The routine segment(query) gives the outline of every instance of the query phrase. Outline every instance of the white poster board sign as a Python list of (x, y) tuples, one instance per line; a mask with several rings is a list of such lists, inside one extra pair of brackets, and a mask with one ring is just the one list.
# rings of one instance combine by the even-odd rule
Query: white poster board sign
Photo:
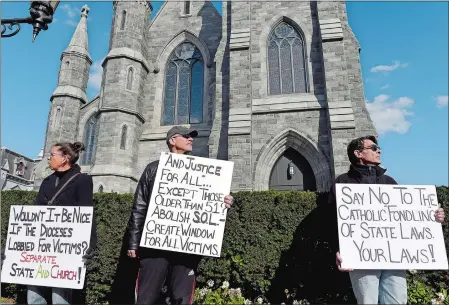
[(82, 257), (89, 248), (94, 207), (18, 205), (12, 205), (10, 211), (10, 215), (5, 250), (5, 258), (1, 272), (1, 282), (29, 285), (78, 289), (83, 289), (86, 270)]
[(435, 212), (439, 207), (435, 186), (425, 185), (379, 185), (367, 184), (336, 184), (337, 213), (340, 251), (343, 260), (342, 267), (356, 269), (399, 269), (444, 270), (448, 269), (448, 262), (442, 228), (441, 224), (435, 221)]
[(165, 152), (161, 154), (158, 168), (141, 239), (140, 246), (150, 248), (216, 257), (220, 257), (227, 212), (224, 202), (224, 197), (230, 193), (233, 169), (233, 162)]

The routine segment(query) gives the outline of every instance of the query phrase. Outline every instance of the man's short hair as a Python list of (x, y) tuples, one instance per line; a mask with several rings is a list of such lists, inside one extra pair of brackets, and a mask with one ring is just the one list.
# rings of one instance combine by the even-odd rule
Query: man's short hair
[(364, 147), (364, 140), (370, 140), (376, 144), (377, 144), (377, 139), (375, 136), (369, 135), (370, 136), (365, 136), (357, 138), (353, 140), (348, 144), (347, 149), (347, 154), (351, 164), (357, 164), (359, 163), (359, 159), (355, 156), (354, 151), (358, 150), (362, 150)]

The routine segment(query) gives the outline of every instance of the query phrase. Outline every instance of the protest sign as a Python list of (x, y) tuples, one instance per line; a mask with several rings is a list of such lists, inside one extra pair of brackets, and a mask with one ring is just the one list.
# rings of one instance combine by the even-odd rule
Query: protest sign
[(405, 185), (336, 184), (337, 213), (340, 251), (343, 260), (342, 267), (356, 269), (423, 269), (431, 270), (448, 269), (448, 262), (442, 228), (441, 224), (435, 221), (435, 212), (439, 207), (435, 186)]
[(65, 288), (82, 289), (84, 284), (86, 270), (82, 257), (89, 246), (93, 216), (93, 207), (59, 206), (11, 205), (5, 252), (6, 259), (3, 263), (1, 278), (2, 282), (19, 284)]
[(171, 153), (161, 153), (161, 155), (142, 235), (140, 246), (150, 248), (208, 256), (220, 257), (227, 212), (224, 202), (224, 197), (230, 193), (233, 168), (233, 162)]

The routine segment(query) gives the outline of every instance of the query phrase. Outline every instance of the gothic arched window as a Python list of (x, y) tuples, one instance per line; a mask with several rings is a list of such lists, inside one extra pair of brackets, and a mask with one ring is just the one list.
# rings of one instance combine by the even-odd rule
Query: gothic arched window
[(126, 11), (122, 11), (121, 22), (120, 26), (120, 30), (124, 30), (125, 29), (126, 15)]
[(103, 193), (103, 188), (104, 190), (103, 185), (100, 185), (98, 189), (99, 194), (100, 193)]
[(84, 136), (84, 140), (85, 150), (82, 157), (82, 165), (90, 165), (91, 163), (94, 151), (95, 141), (96, 132), (97, 118), (96, 114), (93, 114), (87, 122), (85, 126)]
[(122, 127), (121, 136), (120, 149), (125, 149), (126, 145), (127, 135), (127, 125), (125, 125)]
[(129, 68), (128, 71), (127, 76), (126, 89), (128, 90), (132, 90), (133, 76), (133, 68)]
[(268, 60), (269, 82), (269, 93), (274, 95), (276, 94), (303, 93), (307, 92), (306, 70), (306, 66), (304, 46), (304, 41), (298, 30), (282, 20), (271, 32), (268, 39)]
[(166, 70), (162, 120), (162, 125), (169, 125), (195, 123), (201, 123), (203, 118), (203, 100), (204, 70), (203, 59), (201, 53), (196, 46), (187, 41), (180, 44), (172, 53), (169, 58)]

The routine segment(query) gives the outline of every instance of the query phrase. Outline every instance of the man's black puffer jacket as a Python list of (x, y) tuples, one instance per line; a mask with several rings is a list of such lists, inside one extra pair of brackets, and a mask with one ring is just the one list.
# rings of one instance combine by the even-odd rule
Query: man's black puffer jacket
[(139, 181), (135, 192), (131, 215), (127, 225), (128, 245), (128, 250), (138, 250), (142, 233), (150, 199), (158, 167), (159, 161), (155, 161), (149, 164), (148, 164), (141, 176)]

